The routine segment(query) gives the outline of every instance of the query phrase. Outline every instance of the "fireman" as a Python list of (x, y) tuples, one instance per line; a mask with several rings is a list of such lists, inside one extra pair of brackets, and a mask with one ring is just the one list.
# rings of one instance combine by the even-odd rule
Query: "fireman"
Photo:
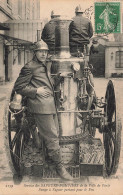
[(56, 24), (55, 20), (61, 16), (57, 13), (53, 11), (51, 13), (51, 20), (47, 23), (45, 25), (42, 32), (41, 39), (48, 45), (49, 51), (50, 54), (54, 54), (55, 52), (55, 30)]
[(47, 44), (43, 41), (41, 40), (35, 44), (34, 55), (33, 59), (22, 68), (18, 78), (17, 79), (15, 83), (14, 88), (16, 92), (17, 93), (27, 97), (27, 101), (28, 111), (32, 114), (34, 118), (39, 131), (40, 136), (44, 139), (44, 141), (48, 154), (49, 158), (52, 160), (56, 167), (56, 170), (60, 177), (67, 180), (72, 180), (72, 176), (68, 173), (62, 163), (59, 143), (58, 132), (58, 124), (56, 111), (54, 97), (54, 93), (51, 78), (47, 68), (47, 62), (48, 48)]
[(78, 50), (83, 53), (84, 45), (85, 45), (89, 44), (89, 40), (93, 35), (93, 30), (92, 25), (90, 20), (84, 17), (83, 16), (83, 12), (85, 12), (81, 9), (80, 5), (76, 7), (75, 11), (76, 15), (73, 19), (73, 20), (70, 25), (69, 28), (69, 40), (70, 48), (70, 52), (73, 53), (73, 54), (78, 52)]

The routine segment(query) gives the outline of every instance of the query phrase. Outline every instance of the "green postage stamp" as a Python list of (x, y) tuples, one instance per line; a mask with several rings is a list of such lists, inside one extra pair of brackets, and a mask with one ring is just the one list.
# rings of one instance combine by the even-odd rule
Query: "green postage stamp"
[(120, 33), (121, 31), (121, 18), (120, 13), (121, 15), (120, 10), (120, 2), (95, 2), (94, 7), (95, 5), (95, 33), (100, 34), (107, 33), (105, 34), (114, 33)]

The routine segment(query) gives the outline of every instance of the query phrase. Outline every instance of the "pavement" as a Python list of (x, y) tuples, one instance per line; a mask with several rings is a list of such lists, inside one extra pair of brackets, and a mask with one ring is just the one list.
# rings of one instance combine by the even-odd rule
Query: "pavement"
[(6, 97), (10, 88), (13, 84), (13, 82), (7, 82), (3, 84), (0, 84), (0, 102), (4, 100), (5, 100)]

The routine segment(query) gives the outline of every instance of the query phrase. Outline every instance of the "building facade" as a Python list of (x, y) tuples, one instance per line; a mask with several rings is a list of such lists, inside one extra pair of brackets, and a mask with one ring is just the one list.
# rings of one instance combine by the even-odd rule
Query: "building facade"
[(93, 39), (97, 39), (99, 44), (98, 49), (99, 50), (98, 53), (91, 54), (90, 57), (90, 63), (94, 64), (93, 65), (93, 72), (94, 76), (98, 77), (102, 77), (102, 76), (106, 78), (115, 77), (123, 77), (123, 33), (118, 33), (116, 34), (111, 34), (110, 37), (106, 38), (102, 37), (104, 36), (99, 36), (93, 37), (92, 36), (90, 46), (92, 43)]
[(0, 83), (4, 82), (5, 81), (10, 81), (14, 79), (16, 74), (21, 67), (21, 65), (23, 66), (30, 58), (31, 57), (29, 47), (33, 42), (37, 41), (37, 31), (41, 32), (42, 28), (42, 23), (40, 19), (40, 0), (0, 0)]
[(106, 78), (113, 77), (123, 77), (123, 42), (121, 41), (122, 42), (118, 42), (114, 41), (116, 42), (108, 42), (106, 46), (105, 53), (105, 76)]

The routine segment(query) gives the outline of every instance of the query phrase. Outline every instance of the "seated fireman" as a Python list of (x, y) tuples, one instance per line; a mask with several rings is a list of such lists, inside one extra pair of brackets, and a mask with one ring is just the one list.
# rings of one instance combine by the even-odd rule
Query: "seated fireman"
[[(76, 15), (73, 19), (74, 20), (70, 23), (69, 30), (69, 43), (71, 55), (78, 57), (78, 53), (79, 54), (83, 53), (84, 49), (84, 45), (86, 46), (90, 43), (90, 39), (93, 35), (93, 30), (91, 21), (87, 18), (82, 16), (84, 11), (81, 9), (80, 5), (76, 7), (75, 11)], [(89, 100), (88, 109), (90, 109), (95, 95), (94, 94), (94, 85), (93, 76), (91, 72), (90, 70), (90, 72), (87, 81), (87, 86), (86, 84), (87, 90), (88, 95), (89, 93)]]
[(46, 146), (49, 158), (54, 162), (56, 170), (60, 177), (67, 180), (72, 180), (72, 176), (68, 173), (63, 165), (61, 158), (61, 154), (60, 150), (58, 133), (59, 129), (58, 124), (55, 103), (54, 96), (54, 92), (52, 82), (48, 68), (47, 58), (48, 52), (48, 47), (46, 43), (41, 40), (35, 44), (34, 55), (33, 59), (22, 68), (18, 78), (17, 79), (14, 86), (14, 89), (17, 93), (27, 97), (27, 101), (28, 111), (29, 112), (33, 115), (34, 119), (39, 131), (40, 136), (43, 138), (45, 145)]
[(49, 51), (50, 54), (54, 54), (55, 52), (55, 29), (56, 25), (55, 21), (58, 17), (59, 18), (60, 15), (57, 13), (53, 11), (51, 13), (51, 20), (47, 23), (45, 25), (42, 31), (41, 39), (48, 45)]
[(76, 7), (75, 11), (76, 15), (73, 19), (74, 20), (70, 23), (69, 30), (69, 42), (71, 55), (72, 53), (74, 54), (78, 52), (78, 50), (82, 53), (84, 48), (84, 44), (85, 45), (89, 44), (89, 40), (93, 35), (93, 30), (91, 22), (88, 18), (83, 17), (83, 12), (85, 12), (81, 9), (80, 5)]

